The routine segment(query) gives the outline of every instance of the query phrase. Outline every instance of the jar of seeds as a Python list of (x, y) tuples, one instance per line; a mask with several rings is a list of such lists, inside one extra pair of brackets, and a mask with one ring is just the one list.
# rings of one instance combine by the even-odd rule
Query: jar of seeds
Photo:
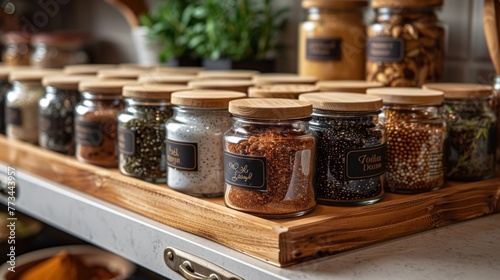
[(410, 88), (378, 88), (367, 90), (367, 94), (377, 96), (383, 99), (384, 107), (380, 118), (387, 131), (387, 164), (386, 169), (387, 191), (401, 193), (418, 193), (440, 189), (444, 184), (445, 177), (443, 164), (444, 150), (444, 144), (446, 136), (446, 126), (441, 111), (443, 100), (443, 93), (439, 91)]
[(384, 126), (379, 123), (378, 116), (382, 107), (382, 99), (372, 96), (350, 93), (321, 92), (300, 95), (299, 99), (312, 103), (314, 109), (310, 126), (317, 136), (317, 166), (315, 178), (316, 198), (319, 203), (337, 205), (365, 205), (374, 203), (380, 200), (383, 196), (386, 183), (385, 177), (386, 159), (386, 132)]
[(172, 94), (173, 116), (166, 125), (167, 133), (167, 184), (173, 189), (194, 196), (201, 197), (222, 196), (224, 191), (223, 134), (231, 125), (228, 109), (229, 101), (247, 97), (244, 93), (228, 91), (195, 90), (191, 91), (177, 92)]
[(166, 136), (165, 127), (166, 122), (171, 116), (171, 110), (170, 97), (172, 92), (182, 90), (187, 90), (188, 88), (184, 86), (174, 86), (142, 85), (140, 86), (125, 86), (123, 92), (125, 107), (118, 116), (119, 167), (122, 174), (138, 178), (147, 181), (157, 183), (166, 181), (166, 163), (165, 140)]
[(443, 0), (407, 0), (403, 1), (385, 0), (372, 0), (371, 5), (375, 10), (375, 20), (368, 28), (366, 76), (367, 80), (380, 82), (387, 86), (398, 87), (408, 87), (421, 86), (425, 83), (441, 81), (443, 74), (445, 32), (434, 11), (443, 4)]
[(20, 140), (35, 144), (38, 143), (39, 137), (38, 114), (38, 103), (44, 94), (44, 89), (41, 83), (42, 79), (45, 75), (57, 74), (61, 71), (51, 70), (17, 70), (10, 73), (9, 77), (12, 87), (7, 94), (6, 105), (6, 135), (11, 138)]
[(45, 95), (39, 100), (39, 144), (42, 148), (69, 155), (74, 155), (74, 110), (77, 103), (81, 100), (78, 88), (79, 82), (88, 79), (92, 79), (92, 76), (78, 76), (55, 75), (51, 76), (46, 76), (42, 81), (43, 86), (45, 86)]
[(75, 108), (75, 136), (76, 144), (75, 153), (77, 160), (84, 162), (106, 167), (118, 167), (117, 126), (117, 115), (123, 109), (122, 94), (122, 88), (126, 85), (137, 85), (137, 82), (122, 80), (108, 80), (104, 81), (96, 80), (94, 81), (84, 81), (79, 84), (79, 89), (81, 93), (82, 101), (77, 104)]
[(423, 89), (430, 89), (443, 91), (444, 95), (444, 117), (447, 123), (448, 137), (445, 156), (446, 175), (448, 179), (457, 180), (470, 181), (486, 179), (494, 176), (495, 172), (495, 148), (497, 143), (496, 138), (497, 118), (489, 103), (492, 97), (493, 87), (477, 84), (436, 84), (425, 84)]
[(310, 115), (312, 111), (312, 105), (304, 101), (289, 99), (265, 99), (256, 98), (233, 101), (229, 103), (229, 111), (232, 115), (233, 125), (224, 135), (224, 166), (226, 187), (225, 192), (225, 203), (228, 207), (260, 216), (271, 218), (286, 218), (300, 216), (312, 211), (316, 203), (313, 184), (315, 153), (315, 139), (309, 128)]

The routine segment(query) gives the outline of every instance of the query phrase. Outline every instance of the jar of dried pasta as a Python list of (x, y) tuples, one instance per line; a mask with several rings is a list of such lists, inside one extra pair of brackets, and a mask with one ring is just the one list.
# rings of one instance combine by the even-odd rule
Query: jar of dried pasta
[(24, 32), (6, 32), (2, 37), (2, 41), (5, 47), (3, 53), (2, 57), (2, 61), (7, 65), (30, 65), (31, 50), (30, 39), (32, 34)]
[(442, 114), (443, 92), (413, 88), (378, 88), (366, 90), (368, 95), (374, 95), (383, 99), (384, 106), (380, 118), (387, 131), (387, 165), (386, 169), (387, 191), (401, 193), (418, 193), (440, 189), (444, 184), (445, 179), (444, 164), (444, 144), (446, 136), (446, 125)]
[(387, 86), (400, 87), (419, 87), (426, 83), (440, 81), (443, 75), (444, 50), (445, 32), (437, 17), (435, 10), (443, 4), (443, 0), (407, 0), (403, 1), (385, 0), (372, 0), (371, 5), (375, 10), (375, 20), (367, 29), (367, 61), (366, 66), (367, 80), (380, 82)]
[(321, 0), (302, 0), (302, 7), (307, 10), (307, 19), (299, 26), (299, 74), (315, 76), (320, 80), (355, 80), (364, 79), (365, 75), (365, 46), (366, 30), (364, 22), (364, 9), (367, 5), (367, 1), (359, 1), (355, 0), (351, 1), (343, 0), (339, 1)]
[(33, 36), (31, 42), (33, 47), (33, 51), (30, 62), (32, 66), (43, 68), (61, 68), (71, 64), (83, 64), (89, 62), (89, 57), (85, 49), (86, 45), (88, 44), (89, 38), (87, 34), (70, 32), (52, 32), (48, 33), (40, 33)]
[(256, 98), (231, 101), (229, 105), (229, 111), (232, 115), (232, 128), (225, 132), (224, 138), (225, 204), (231, 208), (261, 216), (273, 218), (284, 218), (304, 215), (312, 210), (316, 204), (313, 185), (315, 153), (316, 144), (312, 133), (309, 129), (309, 122), (312, 111), (312, 105), (308, 102), (289, 99), (264, 99)]

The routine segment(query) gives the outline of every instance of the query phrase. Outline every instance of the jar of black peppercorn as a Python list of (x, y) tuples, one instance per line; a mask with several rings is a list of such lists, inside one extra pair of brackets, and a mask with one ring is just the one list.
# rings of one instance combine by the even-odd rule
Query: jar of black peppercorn
[(45, 88), (45, 95), (39, 100), (39, 145), (43, 148), (65, 154), (70, 155), (74, 155), (74, 111), (76, 104), (81, 100), (78, 88), (79, 82), (88, 79), (92, 79), (92, 76), (77, 76), (55, 75), (46, 77), (41, 81)]
[(446, 177), (453, 180), (471, 181), (486, 179), (494, 176), (495, 170), (495, 157), (497, 118), (490, 104), (493, 92), (493, 88), (489, 86), (477, 84), (425, 84), (423, 87), (427, 89), (439, 90), (444, 92), (444, 117), (447, 123), (448, 137), (445, 156)]
[(233, 122), (232, 127), (224, 134), (224, 166), (226, 187), (225, 192), (225, 203), (228, 207), (260, 216), (272, 218), (284, 218), (300, 216), (312, 211), (316, 203), (313, 184), (316, 141), (309, 127), (310, 114), (312, 113), (312, 105), (304, 101), (288, 99), (264, 99), (256, 98), (231, 101), (229, 107)]
[(387, 186), (386, 190), (390, 192), (407, 193), (418, 193), (440, 189), (444, 185), (445, 177), (443, 164), (444, 156), (444, 144), (446, 137), (446, 125), (442, 115), (443, 92), (439, 91), (410, 88), (379, 88), (366, 90), (368, 95), (374, 95), (382, 98), (384, 105), (380, 119), (387, 131), (387, 161), (386, 172)]
[(125, 107), (118, 116), (119, 168), (122, 174), (155, 183), (164, 182), (166, 178), (165, 125), (167, 121), (171, 116), (171, 110), (170, 97), (172, 92), (182, 90), (187, 90), (188, 88), (184, 86), (135, 85), (137, 86), (125, 86), (123, 92)]
[(106, 167), (118, 167), (117, 122), (117, 115), (123, 109), (122, 94), (122, 88), (126, 85), (137, 85), (137, 82), (125, 80), (109, 80), (103, 81), (98, 80), (94, 81), (84, 81), (79, 84), (82, 99), (75, 108), (75, 153), (77, 160), (84, 162)]
[(377, 97), (351, 93), (322, 92), (303, 94), (298, 99), (313, 103), (313, 112), (310, 126), (317, 136), (317, 168), (315, 178), (316, 198), (319, 203), (337, 205), (365, 205), (374, 203), (382, 199), (386, 182), (385, 178), (386, 154), (386, 131), (383, 125), (379, 123), (378, 116), (382, 107), (382, 99)]

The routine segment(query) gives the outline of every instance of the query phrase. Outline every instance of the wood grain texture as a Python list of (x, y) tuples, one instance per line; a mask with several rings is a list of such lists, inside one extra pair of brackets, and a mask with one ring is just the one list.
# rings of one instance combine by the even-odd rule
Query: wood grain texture
[(277, 266), (285, 266), (356, 248), (470, 219), (500, 211), (500, 178), (470, 183), (450, 183), (442, 190), (416, 195), (405, 195), (389, 194), (380, 202), (373, 205), (360, 207), (347, 207), (317, 206), (312, 213), (300, 218), (277, 220), (269, 220), (242, 213), (225, 207), (222, 198), (199, 199), (182, 194), (172, 190), (165, 185), (148, 183), (121, 175), (116, 169), (106, 169), (78, 162), (73, 158), (42, 150), (35, 146), (13, 140), (8, 140), (0, 135), (0, 161), (107, 201), (173, 227), (204, 237)]

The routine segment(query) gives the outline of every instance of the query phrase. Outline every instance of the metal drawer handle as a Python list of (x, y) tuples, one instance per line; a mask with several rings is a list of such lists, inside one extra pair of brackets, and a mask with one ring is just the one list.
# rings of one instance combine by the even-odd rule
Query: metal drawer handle
[(185, 261), (180, 265), (179, 266), (179, 273), (187, 279), (190, 280), (220, 280), (218, 276), (214, 274), (211, 274), (211, 275), (207, 277), (202, 275), (197, 274), (192, 267), (189, 261)]

